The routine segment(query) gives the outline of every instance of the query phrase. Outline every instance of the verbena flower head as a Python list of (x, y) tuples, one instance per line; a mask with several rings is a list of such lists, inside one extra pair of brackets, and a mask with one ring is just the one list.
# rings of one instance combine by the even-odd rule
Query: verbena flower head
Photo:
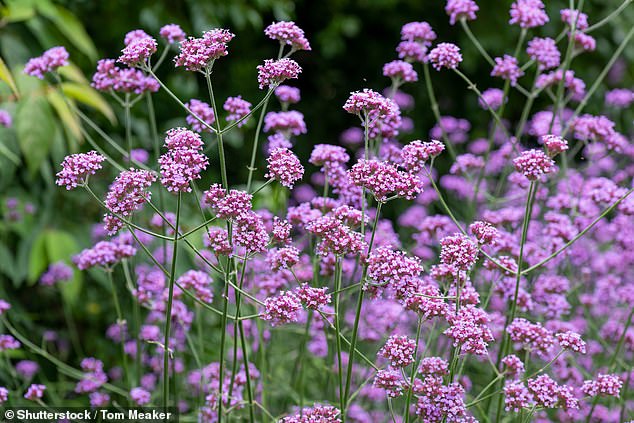
[(500, 108), (505, 101), (504, 93), (503, 90), (495, 88), (490, 88), (482, 92), (482, 96), (478, 100), (480, 106), (485, 110), (489, 108), (495, 111)]
[(500, 236), (499, 231), (492, 225), (488, 222), (482, 221), (477, 221), (469, 226), (469, 230), (476, 238), (480, 244), (493, 245)]
[(65, 186), (67, 190), (73, 189), (82, 184), (86, 183), (88, 176), (93, 175), (102, 168), (101, 164), (106, 158), (95, 151), (91, 151), (87, 153), (82, 153), (66, 156), (61, 165), (63, 169), (56, 174), (56, 184), (60, 186)]
[(486, 355), (488, 352), (488, 344), (494, 340), (493, 334), (488, 326), (490, 319), (486, 312), (472, 304), (468, 304), (460, 309), (457, 313), (453, 312), (446, 317), (450, 325), (443, 333), (453, 340), (454, 347), (460, 346), (463, 353), (478, 355)]
[(506, 381), (504, 386), (505, 406), (505, 411), (519, 412), (526, 408), (530, 408), (533, 404), (533, 396), (521, 380)]
[(563, 350), (568, 350), (582, 354), (586, 354), (586, 343), (584, 342), (579, 334), (571, 331), (565, 331), (567, 332), (558, 333), (554, 336)]
[(426, 46), (430, 46), (431, 44), (437, 37), (430, 24), (426, 22), (409, 22), (404, 25), (401, 29), (401, 39), (405, 41), (413, 41), (421, 43)]
[[(229, 113), (225, 119), (229, 122), (233, 122), (239, 120), (250, 113), (252, 104), (244, 99), (239, 95), (235, 97), (228, 97), (223, 106), (223, 109)], [(248, 122), (248, 118), (238, 123), (238, 128), (244, 125)]]
[(401, 373), (395, 369), (387, 368), (389, 369), (379, 370), (376, 374), (373, 383), (373, 387), (385, 390), (389, 398), (395, 398), (403, 394), (403, 386), (407, 384)]
[(440, 242), (441, 248), (440, 258), (442, 263), (455, 266), (462, 270), (468, 270), (476, 263), (478, 256), (478, 246), (472, 239), (465, 235), (459, 234), (455, 234), (453, 235), (442, 238)]
[(67, 265), (62, 261), (51, 264), (47, 270), (40, 278), (40, 282), (42, 285), (51, 286), (55, 285), (56, 283), (69, 281), (73, 276), (73, 270)]
[(518, 65), (518, 61), (515, 57), (508, 55), (504, 55), (502, 58), (498, 57), (495, 58), (495, 64), (491, 72), (491, 76), (496, 76), (506, 80), (510, 81), (511, 86), (516, 86), (518, 78), (524, 75), (524, 72), (520, 69)]
[(24, 71), (27, 75), (34, 76), (40, 79), (44, 79), (44, 74), (55, 71), (60, 67), (68, 64), (69, 55), (65, 48), (58, 46), (45, 51), (41, 56), (29, 59), (25, 66)]
[(18, 349), (21, 347), (21, 343), (14, 338), (14, 337), (10, 335), (0, 334), (0, 352), (4, 352), (8, 350), (13, 350)]
[(275, 89), (274, 93), (277, 98), (281, 103), (286, 104), (294, 104), (299, 102), (301, 98), (299, 88), (294, 87), (286, 85), (280, 85)]
[(580, 390), (586, 395), (591, 397), (600, 396), (610, 396), (619, 397), (623, 382), (619, 376), (614, 374), (599, 374), (595, 380), (585, 380)]
[(136, 254), (136, 249), (129, 245), (116, 242), (104, 241), (100, 241), (92, 247), (84, 250), (74, 257), (73, 256), (73, 261), (81, 271), (97, 266), (108, 268), (117, 263), (122, 259), (131, 257)]
[(387, 359), (393, 367), (406, 367), (414, 362), (414, 353), (416, 348), (416, 344), (414, 340), (410, 339), (406, 336), (393, 335), (389, 337), (385, 344), (378, 353), (381, 356)]
[(287, 188), (293, 188), (294, 184), (302, 178), (304, 171), (304, 169), (296, 155), (293, 152), (286, 148), (279, 148), (274, 150), (267, 159), (268, 164), (267, 168), (268, 172), (264, 177), (275, 179)]
[(138, 406), (142, 406), (150, 403), (151, 399), (151, 393), (144, 389), (139, 387), (136, 387), (131, 389), (130, 393), (130, 397), (134, 403)]
[(279, 295), (272, 297), (268, 297), (264, 302), (264, 312), (259, 316), (264, 320), (270, 322), (272, 326), (278, 326), (280, 325), (298, 321), (300, 312), (302, 309), (301, 299), (294, 293), (290, 291), (282, 291)]
[(331, 253), (336, 255), (359, 254), (364, 250), (366, 244), (361, 233), (353, 231), (339, 220), (330, 216), (322, 216), (313, 220), (306, 225), (306, 230), (311, 233), (320, 238), (320, 242), (317, 247), (318, 254), (325, 256)]
[(569, 92), (572, 99), (578, 101), (584, 97), (585, 93), (585, 85), (584, 81), (574, 76), (576, 74), (571, 70), (567, 70), (565, 73), (560, 69), (548, 73), (540, 75), (536, 82), (536, 86), (539, 88), (558, 85), (563, 79), (564, 86)]
[(121, 68), (117, 67), (113, 59), (103, 59), (98, 61), (97, 70), (93, 76), (91, 86), (100, 91), (107, 92), (111, 90), (117, 92), (142, 94), (145, 92), (156, 92), (159, 88), (159, 84), (157, 80), (150, 76), (146, 76), (141, 70), (129, 68)]
[(209, 303), (213, 301), (213, 293), (211, 290), (212, 278), (206, 273), (201, 271), (189, 270), (178, 278), (177, 281), (180, 286), (185, 289), (193, 289), (195, 292), (197, 297), (204, 302)]
[(350, 159), (350, 157), (344, 148), (339, 146), (327, 144), (317, 144), (313, 149), (309, 161), (312, 165), (318, 166), (331, 167), (347, 163)]
[(186, 34), (179, 25), (175, 24), (167, 24), (160, 28), (159, 35), (170, 44), (172, 44), (184, 41), (186, 37)]
[(290, 110), (292, 111), (272, 112), (267, 113), (264, 120), (264, 132), (271, 132), (271, 131), (283, 133), (287, 138), (293, 135), (297, 136), (307, 132), (307, 130), (303, 115), (300, 111)]
[(521, 153), (518, 157), (512, 160), (516, 170), (532, 181), (539, 179), (542, 175), (554, 172), (556, 168), (555, 163), (552, 159), (545, 154), (542, 150), (532, 149)]
[[(628, 108), (634, 101), (634, 90), (626, 89), (621, 89), (617, 88), (606, 92), (605, 97), (605, 104), (612, 107), (619, 108)], [(0, 117), (0, 121), (2, 120)]]
[(156, 179), (154, 172), (145, 170), (129, 169), (131, 170), (121, 172), (110, 187), (106, 197), (105, 204), (109, 211), (104, 218), (105, 223), (105, 227), (109, 235), (113, 235), (125, 225), (117, 216), (126, 217), (130, 216), (133, 212), (140, 209), (145, 202), (150, 200), (152, 194), (148, 189)]
[(137, 30), (132, 30), (127, 33), (126, 34), (124, 38), (124, 45), (127, 46), (137, 41), (147, 38), (153, 38), (143, 30), (139, 29), (135, 29)]
[(212, 29), (214, 30), (204, 32), (201, 38), (190, 37), (180, 43), (180, 53), (175, 57), (174, 62), (177, 67), (183, 66), (190, 71), (203, 71), (209, 68), (214, 61), (228, 54), (227, 45), (236, 35), (225, 29)]
[(426, 161), (439, 155), (445, 148), (442, 142), (435, 140), (428, 142), (423, 142), (419, 140), (415, 140), (404, 146), (401, 151), (401, 165), (407, 170), (414, 173), (421, 172)]
[(589, 25), (588, 20), (588, 16), (584, 13), (577, 10), (567, 9), (568, 8), (560, 10), (560, 15), (562, 22), (566, 23), (571, 29), (574, 25), (577, 29), (582, 31), (588, 28)]
[(307, 284), (302, 284), (295, 292), (297, 296), (305, 307), (310, 310), (318, 310), (331, 303), (331, 295), (327, 293), (328, 287), (319, 288), (311, 287)]
[(11, 116), (8, 111), (0, 109), (0, 126), (7, 128), (10, 128), (12, 125), (12, 120)]
[(8, 401), (9, 395), (9, 390), (4, 387), (0, 387), (0, 405), (1, 405)]
[(157, 43), (155, 39), (150, 37), (145, 37), (136, 40), (127, 45), (122, 51), (122, 55), (118, 59), (118, 61), (132, 67), (140, 66), (146, 63), (152, 54), (154, 54), (157, 50)]
[(561, 55), (554, 40), (548, 37), (544, 38), (535, 37), (528, 42), (526, 51), (529, 57), (537, 62), (539, 70), (545, 70), (558, 67), (561, 59)]
[(383, 65), (383, 75), (397, 81), (406, 82), (414, 82), (418, 80), (418, 75), (411, 64), (407, 62), (400, 60), (396, 60)]
[(300, 252), (297, 248), (292, 246), (282, 248), (270, 250), (267, 256), (267, 261), (270, 265), (273, 271), (277, 271), (281, 269), (288, 269), (292, 267), (299, 262), (299, 258)]
[(544, 145), (549, 156), (553, 157), (568, 150), (568, 142), (560, 136), (548, 134), (541, 137), (542, 144)]
[(302, 70), (300, 66), (294, 60), (286, 58), (274, 60), (269, 59), (265, 60), (263, 65), (257, 65), (258, 75), (259, 89), (272, 88), (278, 85), (288, 79), (297, 79)]
[(297, 26), (293, 21), (282, 21), (280, 22), (273, 23), (264, 30), (265, 35), (274, 40), (278, 40), (280, 43), (292, 46), (293, 50), (311, 50), (310, 44), (306, 38), (303, 30)]
[(202, 153), (202, 149), (203, 143), (199, 134), (183, 128), (173, 128), (168, 131), (166, 136), (164, 146), (169, 150), (159, 158), (161, 182), (169, 192), (191, 192), (190, 182), (201, 178), (201, 173), (209, 164), (208, 158)]
[(461, 19), (470, 20), (476, 20), (476, 12), (480, 9), (474, 0), (448, 0), (445, 9), (446, 13), (450, 16), (450, 24), (453, 25)]
[(424, 62), (427, 51), (427, 47), (423, 44), (419, 42), (413, 41), (403, 41), (398, 44), (396, 49), (399, 58), (409, 62)]
[(544, 10), (544, 3), (540, 0), (518, 0), (511, 5), (510, 14), (511, 18), (509, 22), (511, 24), (515, 24), (523, 28), (532, 28), (542, 26), (549, 21), (548, 16)]
[(2, 299), (0, 299), (0, 315), (2, 315), (6, 313), (11, 307), (10, 303)]
[(247, 254), (260, 253), (265, 252), (269, 241), (269, 236), (262, 217), (258, 214), (254, 212), (248, 212), (239, 215), (235, 220), (236, 223), (233, 237), (235, 244), (244, 248)]
[(422, 183), (416, 174), (409, 173), (400, 171), (391, 163), (374, 160), (359, 160), (348, 173), (353, 184), (365, 188), (373, 194), (377, 201), (386, 201), (390, 193), (408, 199), (413, 199), (423, 191)]
[(443, 376), (449, 373), (449, 363), (445, 360), (439, 357), (426, 357), (421, 359), (419, 365), (418, 372), (426, 375), (430, 375)]
[(540, 323), (532, 323), (523, 318), (515, 318), (507, 328), (507, 331), (512, 341), (520, 344), (523, 348), (531, 350), (536, 352), (540, 355), (545, 355), (552, 348), (555, 339), (550, 331), (542, 326)]
[(44, 396), (44, 391), (46, 390), (46, 386), (41, 384), (31, 384), (27, 389), (26, 393), (24, 394), (24, 398), (30, 400), (34, 401), (40, 399)]
[(204, 194), (204, 203), (212, 208), (216, 214), (218, 218), (225, 219), (235, 219), (242, 215), (250, 212), (252, 208), (252, 195), (246, 192), (237, 190), (231, 190), (228, 192), (218, 184), (213, 184)]
[[(213, 132), (210, 128), (215, 122), (215, 114), (213, 108), (207, 103), (196, 99), (192, 99), (184, 105), (193, 113), (187, 115), (186, 120), (187, 124), (191, 126), (194, 131), (199, 132)], [(208, 125), (204, 125), (200, 120), (206, 123)]]
[(527, 383), (528, 389), (535, 402), (545, 408), (554, 408), (575, 409), (579, 408), (579, 403), (570, 387), (565, 385), (560, 385), (549, 376), (545, 374), (543, 374), (534, 378), (528, 379)]
[(460, 48), (454, 44), (450, 43), (440, 43), (428, 53), (427, 59), (437, 71), (439, 71), (444, 68), (451, 69), (456, 69), (463, 59), (460, 53)]
[(329, 423), (340, 423), (341, 419), (339, 417), (342, 411), (332, 406), (315, 404), (314, 406), (309, 408), (307, 407), (303, 409), (295, 415), (283, 418), (279, 423), (306, 423), (310, 422)]
[(352, 92), (342, 108), (349, 113), (361, 116), (365, 113), (374, 112), (376, 117), (388, 115), (391, 111), (391, 106), (387, 98), (386, 98), (377, 92), (370, 89), (364, 89), (361, 91)]
[(504, 357), (501, 361), (504, 365), (508, 374), (514, 377), (519, 377), (524, 373), (525, 369), (524, 364), (519, 357), (513, 354)]

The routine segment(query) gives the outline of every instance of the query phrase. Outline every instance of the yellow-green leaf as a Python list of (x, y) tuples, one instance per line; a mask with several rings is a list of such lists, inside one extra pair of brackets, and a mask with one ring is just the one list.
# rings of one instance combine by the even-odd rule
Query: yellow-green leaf
[(89, 85), (89, 82), (80, 69), (73, 63), (69, 63), (68, 65), (58, 68), (58, 73), (62, 75), (65, 79), (82, 84)]
[(42, 162), (47, 158), (52, 142), (52, 138), (55, 128), (54, 118), (50, 106), (45, 97), (33, 95), (20, 102), (16, 114), (14, 127), (18, 138), (19, 144), (26, 162), (28, 168), (31, 173), (35, 173), (39, 169)]
[(64, 128), (68, 130), (77, 140), (81, 140), (82, 138), (81, 128), (78, 116), (70, 110), (69, 106), (59, 92), (55, 90), (51, 90), (47, 92), (47, 97), (49, 102), (53, 107), (64, 125)]
[(14, 80), (11, 72), (1, 57), (0, 58), (0, 79), (7, 83), (17, 98), (19, 98), (19, 92)]
[(65, 95), (100, 111), (113, 125), (116, 121), (115, 114), (110, 106), (96, 90), (89, 86), (71, 82), (62, 83), (62, 89)]
[(44, 16), (51, 20), (70, 42), (78, 49), (92, 60), (97, 60), (97, 51), (90, 37), (79, 19), (69, 11), (61, 6), (53, 5), (47, 2), (39, 2), (37, 6), (38, 11)]

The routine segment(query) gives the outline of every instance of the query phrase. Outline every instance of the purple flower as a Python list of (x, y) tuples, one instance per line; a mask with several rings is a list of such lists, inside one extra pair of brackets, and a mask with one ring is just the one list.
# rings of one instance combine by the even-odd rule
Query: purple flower
[(210, 288), (212, 281), (211, 277), (206, 273), (201, 271), (189, 270), (180, 277), (179, 277), (177, 281), (180, 286), (185, 289), (193, 289), (198, 297), (204, 302), (211, 303), (213, 299), (213, 293)]
[[(628, 108), (634, 101), (634, 91), (629, 89), (617, 89), (619, 88), (606, 92), (605, 97), (605, 104), (612, 107), (619, 108)], [(1, 115), (2, 112), (0, 110), (0, 125), (2, 120)]]
[(388, 368), (384, 370), (379, 370), (376, 374), (372, 385), (376, 388), (384, 389), (387, 393), (388, 397), (395, 398), (403, 394), (403, 386), (407, 384), (400, 372), (397, 370)]
[(397, 81), (404, 82), (414, 82), (418, 80), (418, 76), (412, 65), (410, 63), (400, 60), (396, 60), (383, 65), (383, 75)]
[(415, 41), (401, 41), (398, 45), (396, 49), (399, 58), (405, 60), (409, 62), (424, 62), (427, 51), (427, 47), (423, 44)]
[(369, 89), (363, 89), (363, 91), (352, 92), (343, 107), (345, 111), (352, 114), (361, 115), (365, 113), (375, 112), (375, 117), (384, 116), (391, 112), (391, 106), (387, 98), (384, 97), (377, 92)]
[(13, 336), (10, 335), (0, 334), (0, 352), (4, 352), (4, 351), (16, 349), (20, 348), (21, 344), (20, 342), (16, 340)]
[(474, 0), (448, 0), (445, 9), (446, 13), (450, 16), (450, 24), (453, 25), (459, 20), (463, 19), (468, 20), (476, 20), (476, 12), (480, 9)]
[(429, 23), (425, 22), (411, 22), (404, 24), (401, 30), (401, 39), (405, 41), (413, 41), (421, 43), (426, 46), (429, 46), (436, 39), (436, 35)]
[(130, 31), (125, 35), (124, 40), (124, 45), (127, 46), (139, 40), (141, 40), (147, 38), (153, 38), (143, 30), (139, 29), (135, 30)]
[(538, 68), (541, 70), (545, 70), (558, 67), (560, 63), (561, 55), (556, 45), (556, 41), (551, 38), (542, 38), (536, 37), (528, 42), (526, 51), (530, 58), (538, 63)]
[(304, 117), (302, 113), (294, 110), (289, 111), (275, 112), (268, 112), (264, 120), (264, 132), (271, 132), (271, 131), (283, 133), (288, 139), (291, 134), (296, 136), (308, 132), (304, 121)]
[[(202, 101), (196, 99), (192, 99), (184, 105), (193, 113), (187, 115), (186, 121), (192, 128), (195, 132), (212, 132), (211, 126), (215, 123), (215, 114), (213, 108), (208, 104)], [(204, 124), (200, 121), (201, 120), (206, 123)]]
[(497, 57), (495, 59), (495, 64), (491, 72), (491, 76), (496, 76), (506, 80), (510, 81), (511, 86), (515, 86), (517, 83), (517, 79), (524, 75), (524, 72), (519, 68), (517, 59), (515, 57), (505, 54), (503, 58)]
[(9, 393), (8, 389), (4, 387), (0, 387), (0, 405), (1, 405), (8, 401), (8, 397)]
[(274, 150), (267, 159), (268, 164), (267, 168), (268, 172), (264, 177), (274, 179), (278, 181), (284, 186), (291, 189), (295, 183), (301, 179), (304, 173), (304, 169), (296, 155), (286, 148), (279, 148)]
[[(224, 110), (230, 114), (225, 118), (229, 122), (238, 121), (243, 117), (249, 114), (252, 104), (244, 99), (240, 96), (234, 97), (228, 97), (223, 106)], [(247, 123), (248, 119), (243, 119), (238, 125), (239, 128)]]
[(295, 293), (302, 303), (307, 309), (314, 310), (318, 310), (331, 303), (331, 296), (327, 293), (328, 287), (316, 288), (308, 286), (308, 284), (304, 283), (300, 287), (296, 289)]
[(274, 93), (280, 102), (284, 104), (294, 104), (299, 102), (301, 98), (300, 96), (300, 92), (299, 88), (294, 87), (286, 85), (280, 85), (275, 89)]
[(378, 353), (381, 356), (387, 359), (393, 367), (406, 367), (414, 362), (414, 355), (416, 344), (414, 340), (410, 339), (406, 336), (395, 336), (390, 336), (384, 345)]
[(544, 10), (544, 3), (540, 0), (518, 0), (511, 5), (510, 14), (511, 18), (509, 22), (511, 24), (516, 24), (523, 28), (533, 28), (538, 26), (542, 26), (549, 21), (548, 16)]
[(131, 399), (134, 401), (137, 406), (141, 406), (145, 405), (149, 403), (151, 399), (151, 393), (139, 387), (134, 387), (136, 388), (131, 389), (130, 394)]
[(140, 66), (146, 63), (152, 54), (154, 54), (157, 50), (157, 43), (155, 39), (150, 37), (144, 37), (136, 40), (127, 45), (122, 51), (122, 55), (118, 59), (118, 61), (132, 67), (136, 66)]
[(200, 174), (209, 164), (208, 158), (202, 153), (202, 149), (203, 143), (199, 134), (183, 128), (173, 128), (168, 131), (166, 136), (164, 146), (169, 150), (159, 158), (161, 178), (161, 183), (171, 192), (191, 192), (190, 182), (201, 178)]
[(595, 380), (585, 380), (580, 390), (586, 395), (592, 397), (599, 396), (613, 396), (618, 398), (620, 394), (620, 390), (624, 383), (618, 375), (608, 374), (599, 374)]
[(439, 43), (435, 48), (431, 50), (427, 57), (427, 59), (438, 72), (443, 68), (452, 69), (458, 68), (459, 63), (463, 60), (460, 52), (460, 48), (454, 44), (450, 43)]
[(105, 226), (109, 235), (113, 235), (125, 225), (116, 215), (123, 217), (128, 217), (135, 211), (139, 210), (143, 204), (151, 199), (151, 193), (148, 189), (156, 179), (156, 175), (151, 171), (132, 169), (120, 173), (110, 187), (106, 197), (105, 204), (109, 211), (104, 218)]
[(55, 70), (60, 67), (68, 64), (69, 55), (65, 48), (57, 46), (45, 51), (41, 56), (30, 59), (25, 66), (24, 73), (38, 78), (43, 79), (45, 73), (57, 71)]
[(567, 9), (561, 9), (560, 12), (560, 16), (562, 21), (572, 28), (574, 25), (577, 29), (582, 31), (588, 28), (588, 16), (584, 13), (577, 10)]
[(586, 354), (586, 343), (584, 342), (579, 334), (571, 331), (565, 331), (567, 332), (558, 333), (554, 336), (562, 349), (577, 352), (581, 354)]
[(141, 94), (145, 92), (156, 92), (159, 88), (159, 83), (154, 77), (146, 76), (141, 70), (129, 68), (121, 68), (117, 67), (113, 59), (103, 59), (98, 61), (97, 70), (93, 76), (91, 86), (100, 91), (108, 91), (112, 90), (117, 92)]
[(516, 170), (521, 173), (527, 178), (532, 181), (539, 179), (542, 175), (554, 172), (556, 168), (554, 161), (545, 154), (542, 150), (532, 149), (521, 153), (518, 157), (512, 160)]
[(541, 137), (541, 141), (544, 146), (550, 157), (553, 157), (567, 150), (568, 150), (568, 142), (560, 136), (548, 134)]
[(39, 366), (36, 362), (28, 360), (21, 360), (15, 365), (15, 369), (18, 374), (25, 379), (28, 380), (32, 379), (35, 374), (39, 371)]
[(488, 108), (495, 110), (499, 109), (505, 101), (504, 94), (502, 90), (495, 88), (491, 88), (482, 92), (482, 96), (478, 99), (479, 104), (482, 108), (486, 110)]
[(250, 213), (252, 206), (251, 202), (252, 196), (246, 192), (237, 190), (231, 190), (228, 192), (218, 184), (213, 184), (204, 194), (204, 203), (212, 208), (218, 218), (225, 219), (237, 219), (240, 215)]
[(40, 399), (42, 398), (46, 389), (46, 385), (37, 384), (33, 384), (28, 387), (27, 391), (24, 396), (25, 399), (36, 401), (34, 400)]
[(290, 291), (282, 291), (279, 295), (266, 298), (264, 305), (264, 311), (260, 317), (264, 320), (271, 322), (272, 327), (293, 322), (297, 322), (299, 319), (299, 313), (302, 309), (301, 300), (296, 294)]
[(288, 79), (297, 79), (302, 70), (300, 66), (294, 60), (286, 58), (276, 60), (265, 60), (263, 65), (257, 65), (259, 89), (262, 89), (266, 87), (272, 88), (278, 85)]
[(303, 30), (297, 26), (293, 21), (282, 21), (280, 22), (273, 23), (266, 28), (264, 32), (270, 39), (277, 40), (282, 44), (292, 45), (293, 50), (311, 50), (310, 44), (306, 38)]
[(73, 261), (80, 270), (85, 270), (96, 266), (109, 267), (123, 259), (131, 257), (136, 253), (136, 249), (129, 245), (105, 241), (100, 241), (91, 248), (84, 250), (73, 258)]
[(65, 157), (61, 165), (63, 169), (55, 175), (57, 176), (56, 184), (60, 186), (66, 186), (67, 191), (73, 189), (82, 184), (87, 182), (88, 176), (93, 175), (102, 168), (101, 164), (106, 158), (95, 151), (89, 152), (70, 155)]
[(2, 299), (0, 299), (0, 315), (2, 315), (11, 309), (11, 304), (6, 301)]
[(51, 264), (45, 273), (40, 277), (40, 283), (43, 285), (51, 286), (59, 282), (69, 281), (73, 276), (73, 270), (67, 265), (62, 261), (55, 263)]
[(2, 126), (6, 128), (10, 128), (12, 125), (12, 120), (11, 116), (8, 112), (8, 111), (0, 109), (0, 126)]
[(468, 270), (476, 263), (478, 256), (478, 245), (466, 235), (458, 234), (453, 235), (442, 238), (440, 242), (441, 248), (440, 258), (442, 263), (455, 266), (462, 270)]
[(186, 37), (186, 33), (182, 30), (180, 26), (176, 24), (167, 24), (160, 28), (159, 35), (164, 39), (170, 44), (174, 44), (175, 43), (184, 41)]
[(186, 40), (182, 41), (180, 45), (180, 53), (174, 59), (176, 68), (182, 66), (191, 71), (206, 71), (215, 60), (228, 54), (227, 44), (236, 36), (226, 29), (214, 29), (209, 31), (204, 32), (201, 38), (190, 37)]
[(521, 380), (515, 380), (513, 381), (507, 381), (504, 386), (505, 404), (505, 410), (508, 411), (519, 412), (526, 408), (530, 408), (533, 404), (533, 399), (532, 395)]

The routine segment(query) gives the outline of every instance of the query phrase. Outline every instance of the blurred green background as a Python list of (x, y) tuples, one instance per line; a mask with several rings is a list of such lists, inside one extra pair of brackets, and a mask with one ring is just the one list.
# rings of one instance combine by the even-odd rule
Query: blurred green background
[[(408, 21), (429, 21), (442, 41), (454, 42), (462, 47), (464, 58), (461, 68), (482, 89), (503, 84), (489, 76), (490, 69), (459, 27), (450, 27), (442, 0), (325, 0), (321, 1), (257, 0), (138, 0), (134, 1), (44, 0), (0, 0), (0, 107), (9, 111), (15, 120), (13, 129), (0, 128), (0, 141), (12, 155), (0, 154), (0, 277), (4, 282), (0, 287), (0, 298), (10, 289), (28, 305), (33, 296), (30, 287), (51, 262), (67, 258), (90, 243), (88, 225), (99, 221), (102, 211), (83, 193), (68, 193), (54, 185), (54, 175), (65, 154), (88, 148), (83, 141), (77, 118), (44, 83), (21, 74), (25, 61), (54, 45), (66, 45), (75, 66), (66, 70), (66, 92), (116, 140), (123, 140), (123, 112), (114, 101), (91, 90), (88, 84), (99, 58), (117, 58), (126, 32), (139, 28), (156, 37), (162, 24), (177, 23), (191, 36), (214, 27), (228, 28), (238, 36), (229, 45), (230, 54), (216, 63), (213, 76), (219, 101), (240, 94), (255, 105), (264, 93), (257, 88), (255, 66), (277, 54), (278, 45), (264, 36), (263, 29), (274, 20), (293, 20), (304, 29), (314, 50), (294, 55), (304, 70), (299, 80), (290, 82), (302, 89), (302, 102), (293, 107), (304, 113), (309, 132), (297, 138), (295, 150), (305, 163), (314, 143), (336, 143), (342, 130), (359, 123), (357, 119), (341, 110), (350, 91), (366, 87), (381, 90), (390, 84), (382, 74), (382, 65), (396, 58), (395, 48), (400, 39), (400, 27)], [(473, 31), (492, 56), (511, 52), (519, 34), (519, 27), (508, 27), (510, 0), (479, 0), (478, 19), (470, 24)], [(453, 73), (432, 72), (442, 113), (467, 118), (473, 123), (473, 138), (487, 133), (488, 115), (477, 106), (476, 98)], [(576, 57), (573, 68), (590, 86), (634, 21), (634, 5), (616, 19), (592, 34), (598, 39), (597, 51)], [(248, 126), (228, 137), (230, 181), (245, 181), (255, 123), (253, 118)], [(158, 74), (184, 101), (192, 98), (207, 99), (203, 77), (165, 64)], [(404, 85), (403, 90), (414, 96), (418, 107), (408, 114), (415, 122), (414, 132), (403, 137), (402, 142), (426, 137), (434, 122), (422, 82)], [(184, 113), (163, 91), (154, 96), (160, 132), (184, 124)], [(133, 108), (133, 132), (136, 143), (150, 147), (149, 132), (144, 101)], [(562, 30), (558, 9), (568, 6), (568, 1), (546, 1), (551, 23), (530, 34), (554, 37)], [(586, 0), (583, 11), (589, 14), (591, 24), (606, 16), (623, 2), (616, 0)], [(633, 87), (634, 72), (634, 44), (624, 50), (625, 72), (618, 86)], [(506, 116), (516, 120), (523, 104), (521, 96), (513, 93)], [(77, 302), (81, 289), (78, 273), (75, 283), (63, 288), (69, 303)], [(86, 291), (82, 310), (91, 316), (90, 307), (99, 303), (98, 293)], [(218, 180), (215, 152), (211, 156), (212, 165), (201, 186)], [(602, 110), (604, 90), (599, 90), (587, 110), (592, 113)], [(13, 218), (5, 200), (17, 197), (19, 219)], [(102, 191), (115, 174), (109, 170), (98, 181)], [(534, 110), (548, 106), (544, 99), (537, 101)], [(280, 109), (274, 100), (269, 109)], [(527, 60), (523, 52), (520, 62)]]

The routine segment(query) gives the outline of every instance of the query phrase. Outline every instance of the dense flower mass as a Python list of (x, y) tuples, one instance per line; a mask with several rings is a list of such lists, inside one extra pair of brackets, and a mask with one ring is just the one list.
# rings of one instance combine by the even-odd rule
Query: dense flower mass
[(46, 73), (57, 71), (56, 70), (60, 67), (68, 64), (69, 55), (64, 47), (53, 47), (42, 54), (41, 56), (30, 59), (25, 66), (24, 71), (27, 74), (42, 79)]
[(168, 151), (159, 158), (161, 182), (169, 192), (191, 192), (190, 182), (201, 178), (201, 172), (208, 166), (209, 160), (202, 152), (203, 143), (200, 136), (196, 133), (182, 128), (175, 128), (168, 131), (166, 136), (164, 145)]
[[(227, 67), (215, 61), (227, 55), (232, 32), (216, 28), (190, 39), (179, 25), (147, 21), (157, 38), (138, 28), (127, 32), (120, 60), (100, 59), (90, 89), (72, 65), (46, 77), (69, 60), (61, 46), (29, 61), (24, 71), (54, 84), (4, 75), (0, 116), (2, 185), (7, 193), (0, 201), (0, 273), (4, 281), (0, 303), (0, 349), (2, 364), (0, 404), (99, 407), (168, 405), (177, 408), (184, 421), (275, 421), (288, 423), (397, 422), (468, 423), (480, 421), (625, 422), (633, 412), (634, 288), (634, 210), (631, 115), (634, 98), (627, 54), (632, 33), (622, 35), (628, 3), (597, 16), (595, 3), (559, 11), (541, 0), (512, 0), (509, 24), (489, 28), (496, 38), (478, 36), (497, 16), (477, 0), (448, 0), (442, 5), (454, 32), (443, 34), (465, 44), (439, 43), (430, 22), (404, 22), (381, 69), (365, 69), (359, 60), (346, 68), (358, 76), (385, 76), (382, 86), (358, 86), (339, 109), (346, 73), (325, 67), (299, 26), (287, 20), (270, 24), (259, 37), (280, 53), (251, 71), (263, 92), (250, 103), (236, 86), (250, 87), (238, 63)], [(57, 157), (68, 148), (55, 182), (68, 190), (83, 187), (87, 193), (47, 192), (48, 154)], [(306, 82), (306, 91), (282, 83), (302, 73), (296, 55), (307, 56), (321, 83)], [(350, 38), (365, 17), (352, 11), (330, 26)], [(246, 9), (220, 8), (217, 19), (242, 17), (253, 24), (258, 17)], [(173, 76), (161, 64), (176, 49), (175, 65), (200, 74)], [(338, 57), (323, 30), (316, 39), (321, 51)], [(189, 128), (168, 129), (162, 149), (156, 128), (168, 128), (180, 118)], [(40, 106), (55, 112), (46, 120), (24, 120)], [(50, 129), (39, 145), (29, 128)], [(373, 55), (383, 48), (366, 33)], [(82, 105), (105, 115), (96, 121)], [(342, 121), (332, 122), (325, 112), (338, 114)], [(76, 380), (69, 384), (58, 377), (60, 372)], [(455, 70), (443, 76), (428, 68)], [(315, 107), (320, 98), (335, 108)], [(37, 12), (55, 21), (46, 7)], [(339, 136), (331, 131), (345, 123)]]
[(434, 68), (439, 71), (443, 68), (453, 69), (457, 68), (459, 64), (463, 59), (459, 47), (451, 43), (441, 43), (431, 50), (427, 57), (427, 58)]
[(180, 53), (175, 57), (174, 62), (177, 67), (183, 66), (190, 71), (204, 71), (208, 69), (214, 61), (228, 54), (228, 44), (235, 36), (234, 34), (225, 29), (215, 29), (204, 32), (202, 37), (198, 38), (190, 37), (180, 43)]
[(85, 183), (90, 175), (93, 175), (102, 168), (101, 164), (106, 158), (95, 151), (91, 151), (87, 153), (81, 153), (67, 156), (61, 164), (62, 170), (56, 174), (57, 177), (56, 184), (60, 186), (65, 186), (67, 190), (73, 189), (80, 185)]
[(294, 60), (286, 58), (276, 60), (272, 60), (268, 59), (264, 61), (264, 64), (257, 67), (259, 88), (262, 89), (266, 87), (270, 89), (289, 79), (297, 79), (302, 70), (300, 66)]

